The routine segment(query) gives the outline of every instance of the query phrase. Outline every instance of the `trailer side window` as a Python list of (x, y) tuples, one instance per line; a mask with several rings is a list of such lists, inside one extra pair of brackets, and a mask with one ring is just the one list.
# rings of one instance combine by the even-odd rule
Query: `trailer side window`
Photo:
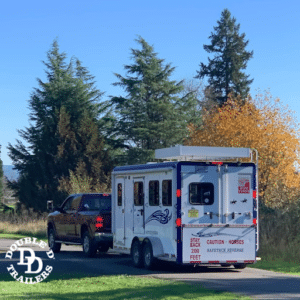
[(159, 204), (159, 181), (149, 181), (149, 205), (152, 206), (158, 206)]
[(214, 187), (212, 183), (208, 183), (202, 182), (200, 183), (191, 183), (189, 186), (189, 200), (190, 204), (197, 205), (212, 205), (214, 202)]
[(170, 180), (163, 180), (162, 183), (162, 202), (164, 206), (171, 206), (172, 204), (172, 181)]
[(122, 206), (122, 184), (120, 183), (118, 183), (118, 189), (117, 187), (118, 193), (118, 206)]
[(134, 204), (137, 206), (142, 206), (144, 203), (144, 195), (143, 186), (143, 182), (134, 182)]

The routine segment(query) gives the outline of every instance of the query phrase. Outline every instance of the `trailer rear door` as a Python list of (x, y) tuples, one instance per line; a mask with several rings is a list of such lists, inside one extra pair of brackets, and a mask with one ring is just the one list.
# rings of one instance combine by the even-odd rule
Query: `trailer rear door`
[(255, 170), (254, 165), (248, 164), (244, 166), (239, 166), (236, 164), (212, 165), (198, 164), (181, 165), (181, 175), (182, 189), (181, 187), (182, 233), (183, 240), (182, 247), (183, 256), (181, 260), (185, 263), (245, 263), (254, 262), (256, 255), (256, 229), (253, 225), (254, 212), (253, 205), (253, 192), (255, 184)]

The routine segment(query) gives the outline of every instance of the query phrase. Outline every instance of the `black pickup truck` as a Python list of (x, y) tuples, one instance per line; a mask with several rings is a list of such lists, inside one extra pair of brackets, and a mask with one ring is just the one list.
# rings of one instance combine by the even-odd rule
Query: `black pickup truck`
[(113, 236), (111, 230), (111, 195), (99, 193), (91, 194), (82, 193), (84, 194), (74, 194), (69, 196), (60, 207), (53, 209), (53, 212), (48, 215), (47, 226), (48, 239), (49, 247), (55, 252), (59, 252), (61, 248), (61, 244), (72, 245), (76, 244), (83, 246), (83, 251), (87, 257), (93, 257), (99, 249), (100, 252), (107, 252), (110, 247), (112, 248), (113, 240)]

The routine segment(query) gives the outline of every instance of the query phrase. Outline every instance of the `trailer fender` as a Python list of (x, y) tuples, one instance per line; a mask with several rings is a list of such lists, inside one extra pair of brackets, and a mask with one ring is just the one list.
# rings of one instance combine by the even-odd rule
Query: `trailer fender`
[(158, 257), (164, 255), (164, 251), (162, 242), (161, 241), (158, 237), (146, 237), (143, 241), (143, 245), (147, 240), (151, 242), (152, 246), (153, 254), (154, 257)]

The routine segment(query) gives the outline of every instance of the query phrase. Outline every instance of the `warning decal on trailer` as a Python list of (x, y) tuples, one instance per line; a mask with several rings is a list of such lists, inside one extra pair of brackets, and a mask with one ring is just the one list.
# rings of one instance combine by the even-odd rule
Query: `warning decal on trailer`
[(239, 177), (238, 182), (238, 193), (241, 194), (249, 194), (250, 192), (250, 182), (249, 178), (243, 177)]

